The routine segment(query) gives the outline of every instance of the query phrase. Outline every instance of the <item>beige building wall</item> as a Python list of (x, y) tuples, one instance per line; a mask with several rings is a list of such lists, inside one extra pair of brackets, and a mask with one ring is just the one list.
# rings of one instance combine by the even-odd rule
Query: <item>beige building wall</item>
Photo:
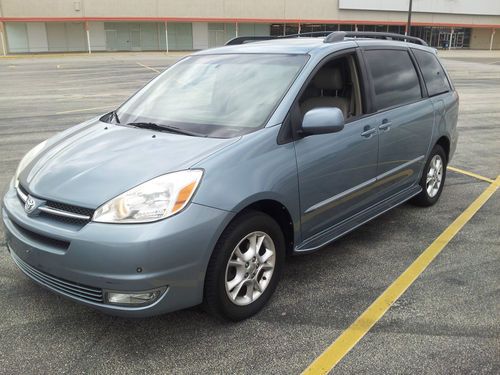
[(75, 12), (74, 7), (74, 1), (66, 0), (0, 0), (0, 6), (2, 9), (4, 17), (67, 17), (71, 16), (74, 17), (83, 16), (82, 11), (78, 12)]
[[(87, 49), (84, 22), (88, 22), (90, 29), (90, 42), (92, 51), (123, 49), (121, 43), (115, 48), (111, 48), (114, 42), (112, 31), (105, 29), (105, 24), (110, 22), (131, 23), (136, 28), (144, 28), (145, 36), (153, 28), (163, 28), (166, 20), (170, 29), (184, 28), (168, 38), (186, 37), (191, 39), (191, 48), (200, 49), (218, 45), (236, 34), (236, 22), (244, 35), (269, 34), (270, 24), (327, 23), (337, 24), (342, 23), (351, 24), (406, 25), (407, 12), (339, 9), (339, 0), (0, 0), (0, 55), (4, 48), (11, 52), (78, 51)], [(500, 49), (500, 15), (482, 15), (426, 13), (413, 13), (412, 24), (418, 26), (468, 27), (472, 29), (470, 49), (489, 49), (492, 29), (497, 29), (492, 49)], [(158, 31), (159, 38), (150, 41), (161, 49), (165, 48), (165, 33)], [(222, 25), (224, 34), (212, 28), (217, 24)], [(256, 26), (268, 28), (264, 31)]]
[[(476, 28), (472, 30), (470, 45), (470, 49), (489, 49), (490, 45), (492, 30), (490, 29), (482, 29)], [(496, 50), (500, 50), (500, 28), (495, 30), (496, 31), (493, 37), (492, 49)]]
[[(338, 9), (338, 0), (156, 0), (0, 0), (0, 7), (3, 11), (3, 17), (14, 18), (97, 18), (101, 17), (146, 18), (181, 18), (207, 20), (234, 20), (238, 19), (242, 20), (283, 21), (321, 21), (334, 23), (340, 21), (354, 23), (354, 21), (364, 22), (368, 21), (377, 22), (395, 22), (402, 23), (406, 22), (406, 12), (345, 10)], [(414, 13), (413, 19), (415, 23), (436, 24), (459, 24), (485, 26), (500, 25), (500, 16), (459, 15), (445, 14)]]

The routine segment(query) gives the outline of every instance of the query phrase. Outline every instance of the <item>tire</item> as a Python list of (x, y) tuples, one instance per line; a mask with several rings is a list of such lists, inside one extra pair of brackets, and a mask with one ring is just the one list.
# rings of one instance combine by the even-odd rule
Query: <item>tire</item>
[[(446, 176), (447, 158), (443, 148), (439, 145), (435, 145), (430, 154), (425, 166), (421, 179), (419, 183), (422, 188), (421, 192), (410, 201), (417, 206), (428, 207), (434, 205), (439, 199), (444, 186)], [(441, 163), (441, 167), (437, 168), (436, 160)]]
[[(203, 308), (216, 317), (224, 320), (239, 321), (250, 317), (260, 311), (269, 300), (277, 286), (285, 260), (285, 243), (284, 236), (279, 225), (273, 218), (259, 211), (248, 211), (241, 214), (226, 228), (216, 244), (208, 266), (205, 280)], [(257, 249), (258, 257), (254, 250), (259, 242), (264, 245)]]

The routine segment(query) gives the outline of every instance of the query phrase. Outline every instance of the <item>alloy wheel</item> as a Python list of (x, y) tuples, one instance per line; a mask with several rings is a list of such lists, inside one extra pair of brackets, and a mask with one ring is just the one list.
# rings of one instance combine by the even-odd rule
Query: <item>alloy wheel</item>
[(274, 243), (270, 236), (263, 232), (257, 231), (249, 234), (242, 239), (233, 250), (226, 267), (225, 278), (225, 287), (227, 295), (232, 303), (241, 306), (249, 305), (261, 296), (269, 285), (275, 268), (276, 256), (276, 252)]
[(443, 161), (440, 155), (435, 154), (429, 165), (429, 169), (427, 174), (426, 183), (426, 188), (428, 196), (431, 198), (435, 197), (439, 190), (440, 189), (443, 176)]

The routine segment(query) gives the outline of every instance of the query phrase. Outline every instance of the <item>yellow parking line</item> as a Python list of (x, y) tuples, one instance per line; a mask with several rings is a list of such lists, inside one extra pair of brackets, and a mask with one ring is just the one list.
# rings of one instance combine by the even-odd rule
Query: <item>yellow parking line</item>
[(157, 73), (161, 73), (160, 71), (154, 68), (148, 66), (139, 62), (137, 62), (137, 64), (145, 68), (153, 71)]
[(448, 166), (447, 169), (455, 172), (470, 176), (475, 178), (481, 180), (485, 181), (489, 183), (494, 183), (494, 180), (491, 179), (477, 174), (476, 173), (470, 172), (454, 167)]
[(80, 112), (93, 111), (91, 110), (106, 109), (112, 108), (115, 106), (111, 105), (106, 106), (98, 107), (80, 109), (65, 111), (60, 112), (56, 112), (57, 115), (62, 114), (76, 113)]
[(488, 200), (500, 186), (500, 175), (496, 180), (483, 191), (478, 198), (467, 207), (439, 236), (365, 311), (359, 316), (353, 324), (349, 327), (318, 357), (304, 370), (303, 374), (326, 374), (356, 345), (389, 309), (394, 302), (399, 298), (429, 265), (434, 259), (462, 228), (477, 212)]

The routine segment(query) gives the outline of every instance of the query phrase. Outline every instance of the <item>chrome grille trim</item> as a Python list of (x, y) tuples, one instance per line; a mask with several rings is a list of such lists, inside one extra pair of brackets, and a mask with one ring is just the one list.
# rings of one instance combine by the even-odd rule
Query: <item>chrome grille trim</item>
[(36, 269), (25, 262), (11, 251), (11, 256), (16, 264), (28, 277), (49, 288), (70, 296), (96, 303), (103, 303), (103, 291), (100, 289), (82, 285), (63, 280)]
[(26, 202), (27, 198), (27, 195), (18, 187), (20, 186), (16, 186), (16, 190), (17, 194), (19, 197), (23, 202)]
[(40, 209), (38, 210), (54, 215), (61, 216), (75, 219), (84, 220), (91, 220), (90, 216), (67, 212), (68, 211), (63, 211), (55, 208), (51, 208), (47, 206), (43, 206), (38, 208)]
[[(41, 212), (43, 212), (54, 215), (74, 219), (81, 220), (90, 221), (91, 217), (92, 216), (78, 214), (50, 207), (45, 205), (38, 208)], [(28, 197), (18, 186), (16, 189), (18, 195), (22, 202), (26, 202), (26, 201)]]

